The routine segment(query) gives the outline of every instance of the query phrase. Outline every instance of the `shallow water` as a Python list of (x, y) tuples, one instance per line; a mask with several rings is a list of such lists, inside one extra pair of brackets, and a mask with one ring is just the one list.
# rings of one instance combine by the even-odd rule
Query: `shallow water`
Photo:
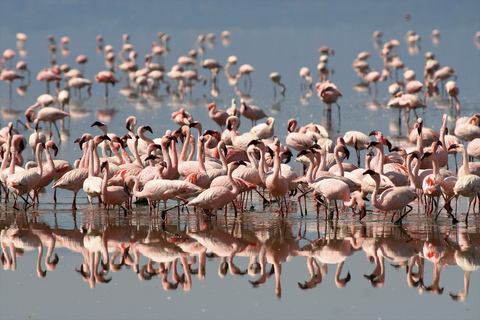
[[(2, 319), (21, 318), (51, 319), (214, 318), (396, 318), (475, 319), (479, 313), (480, 286), (478, 273), (480, 217), (471, 213), (467, 225), (463, 222), (467, 206), (467, 199), (459, 199), (459, 224), (453, 225), (444, 210), (437, 221), (425, 216), (416, 201), (401, 225), (392, 225), (389, 216), (373, 212), (370, 204), (367, 217), (360, 222), (351, 212), (341, 214), (338, 219), (325, 220), (322, 210), (317, 217), (314, 200), (307, 198), (308, 215), (301, 217), (295, 197), (289, 207), (289, 214), (284, 218), (278, 217), (276, 203), (264, 209), (260, 197), (254, 196), (253, 209), (234, 217), (230, 206), (226, 218), (220, 210), (215, 218), (171, 209), (167, 221), (148, 216), (148, 206), (136, 204), (128, 217), (97, 207), (92, 214), (84, 193), (79, 192), (77, 212), (71, 212), (72, 193), (59, 189), (59, 203), (54, 206), (51, 189), (47, 188), (40, 198), (40, 205), (25, 212), (12, 210), (11, 203), (2, 204), (0, 219), (6, 245), (12, 242), (13, 252), (3, 246), (4, 268), (1, 272), (0, 314)], [(276, 117), (276, 133), (282, 141), (287, 134), (286, 121), (295, 116), (301, 125), (313, 122), (325, 125), (333, 139), (349, 130), (382, 131), (396, 145), (403, 145), (413, 122), (398, 124), (398, 111), (386, 109), (389, 81), (378, 84), (379, 93), (375, 98), (366, 89), (355, 91), (360, 80), (350, 65), (360, 51), (371, 51), (370, 67), (380, 70), (382, 63), (371, 37), (374, 30), (383, 30), (382, 42), (395, 38), (401, 42), (398, 52), (403, 62), (422, 79), (425, 52), (433, 51), (441, 64), (455, 67), (460, 94), (461, 117), (478, 112), (480, 79), (479, 48), (472, 39), (478, 30), (480, 3), (465, 0), (453, 8), (447, 1), (400, 2), (352, 1), (329, 2), (301, 1), (292, 6), (289, 1), (236, 2), (186, 2), (190, 7), (172, 2), (70, 2), (30, 1), (24, 6), (16, 2), (2, 1), (0, 5), (0, 51), (11, 48), (17, 51), (14, 62), (24, 59), (33, 73), (24, 95), (15, 81), (10, 98), (7, 83), (0, 84), (1, 127), (17, 120), (26, 121), (23, 112), (46, 90), (45, 84), (36, 81), (36, 74), (52, 62), (46, 35), (54, 35), (57, 47), (56, 63), (77, 67), (74, 61), (78, 54), (87, 54), (84, 76), (90, 79), (105, 67), (102, 54), (96, 51), (95, 35), (99, 34), (118, 51), (122, 45), (121, 36), (128, 32), (138, 54), (137, 63), (141, 68), (157, 32), (162, 31), (170, 36), (169, 51), (163, 62), (168, 69), (191, 49), (204, 50), (199, 59), (215, 58), (224, 65), (231, 54), (255, 67), (251, 91), (246, 93), (243, 81), (238, 84), (244, 98)], [(217, 91), (197, 83), (190, 96), (178, 97), (168, 95), (163, 84), (157, 95), (124, 96), (125, 76), (111, 91), (107, 101), (104, 97), (104, 86), (94, 82), (91, 97), (84, 91), (80, 100), (73, 90), (69, 110), (71, 116), (63, 126), (60, 139), (54, 134), (59, 150), (58, 158), (73, 161), (82, 154), (73, 141), (85, 132), (101, 132), (89, 126), (96, 120), (106, 121), (111, 132), (123, 133), (126, 116), (135, 115), (139, 123), (152, 126), (155, 138), (176, 127), (169, 115), (183, 106), (206, 128), (219, 128), (207, 115), (206, 105), (213, 101), (222, 109), (228, 108), (233, 97), (239, 106), (240, 95), (220, 72)], [(318, 48), (324, 44), (336, 52), (328, 58), (329, 77), (342, 91), (340, 116), (334, 106), (330, 119), (315, 92), (301, 91), (298, 70), (306, 65), (317, 82)], [(449, 127), (452, 133), (455, 118), (446, 95), (428, 99), (425, 113), (419, 112), (426, 126), (438, 130), (444, 113), (450, 114)], [(287, 89), (285, 96), (275, 95), (268, 74), (279, 71)], [(421, 34), (419, 46), (410, 51), (403, 38), (409, 29)], [(25, 56), (19, 58), (15, 37), (17, 31), (28, 34)], [(158, 263), (147, 269), (148, 257), (156, 261), (177, 261), (175, 266), (162, 273)], [(217, 35), (214, 42), (196, 46), (197, 35), (211, 32)], [(64, 34), (70, 37), (69, 52), (60, 52), (58, 44)], [(180, 249), (190, 253), (185, 258), (192, 266), (184, 268), (175, 254)], [(222, 43), (217, 36), (223, 30), (231, 31), (230, 42)], [(429, 36), (434, 28), (443, 32), (436, 45)], [(106, 261), (105, 248), (112, 263), (103, 270), (101, 263)], [(265, 264), (251, 264), (250, 256), (259, 262), (265, 256)], [(240, 132), (250, 129), (248, 121), (243, 121)], [(149, 245), (158, 255), (143, 251)], [(26, 135), (31, 133), (17, 123), (18, 128)], [(301, 164), (293, 163), (295, 170), (301, 173)], [(409, 23), (403, 18), (407, 11), (411, 16)], [(207, 70), (199, 69), (202, 75), (209, 77)], [(453, 156), (448, 166), (455, 168)], [(205, 247), (195, 246), (194, 238)], [(141, 252), (135, 262), (135, 249)], [(355, 163), (354, 150), (349, 162)]]

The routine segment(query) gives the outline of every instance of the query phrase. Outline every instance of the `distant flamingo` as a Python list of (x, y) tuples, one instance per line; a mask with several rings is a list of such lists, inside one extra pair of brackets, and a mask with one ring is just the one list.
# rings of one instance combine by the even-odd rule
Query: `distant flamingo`
[(255, 69), (249, 64), (243, 64), (243, 65), (239, 67), (238, 72), (239, 70), (239, 74), (236, 77), (236, 78), (238, 84), (238, 79), (245, 75), (246, 76), (245, 85), (246, 87), (247, 85), (247, 80), (248, 78), (250, 85), (250, 89), (252, 86), (252, 84), (251, 73), (255, 71)]
[(338, 98), (343, 96), (342, 95), (338, 88), (330, 81), (326, 81), (321, 83), (320, 82), (316, 84), (317, 93), (318, 95), (325, 104), (327, 104), (327, 111), (331, 111), (331, 104), (335, 103), (337, 105), (339, 114), (340, 116), (340, 107), (337, 102)]
[(95, 75), (95, 80), (96, 82), (100, 82), (105, 84), (105, 97), (108, 97), (108, 85), (110, 84), (115, 85), (115, 83), (119, 82), (119, 80), (115, 78), (113, 72), (109, 71), (101, 71)]
[(274, 96), (276, 96), (276, 87), (277, 85), (281, 87), (280, 95), (284, 96), (285, 94), (286, 88), (284, 84), (280, 82), (281, 80), (281, 75), (277, 72), (272, 72), (269, 76), (270, 80), (274, 83)]
[(299, 72), (300, 77), (302, 78), (301, 89), (307, 88), (306, 87), (308, 83), (308, 88), (312, 88), (313, 81), (310, 75), (310, 70), (306, 67), (302, 67)]
[(260, 139), (268, 139), (274, 136), (274, 128), (275, 118), (273, 117), (268, 117), (266, 121), (266, 123), (262, 123), (255, 126), (250, 130), (250, 132), (257, 136)]

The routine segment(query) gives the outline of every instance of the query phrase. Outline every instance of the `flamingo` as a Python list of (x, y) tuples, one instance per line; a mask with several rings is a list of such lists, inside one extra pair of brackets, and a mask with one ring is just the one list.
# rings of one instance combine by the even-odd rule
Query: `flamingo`
[(277, 85), (281, 87), (280, 95), (285, 96), (285, 93), (286, 89), (285, 85), (280, 82), (281, 80), (281, 75), (277, 72), (272, 72), (269, 76), (270, 80), (274, 83), (274, 96), (276, 96), (276, 87)]
[(246, 105), (245, 99), (241, 99), (241, 106), (240, 111), (243, 116), (251, 120), (252, 122), (252, 128), (253, 126), (257, 120), (268, 117), (266, 113), (260, 107), (252, 105)]
[(255, 67), (254, 69), (250, 64), (242, 64), (238, 69), (239, 73), (236, 77), (236, 81), (238, 84), (238, 81), (241, 77), (245, 75), (246, 76), (245, 85), (246, 87), (247, 83), (247, 78), (248, 78), (250, 85), (250, 89), (252, 86), (252, 84), (251, 73), (255, 71)]
[(348, 131), (344, 134), (343, 138), (345, 142), (346, 145), (354, 148), (356, 152), (357, 158), (358, 167), (360, 167), (360, 151), (366, 149), (368, 144), (371, 142), (370, 138), (365, 134), (359, 131)]
[(215, 103), (210, 103), (207, 107), (209, 111), (209, 117), (217, 123), (221, 128), (222, 131), (226, 125), (226, 121), (229, 116), (227, 112), (223, 110), (217, 109)]
[(274, 126), (275, 118), (271, 117), (267, 117), (266, 123), (262, 123), (255, 126), (250, 130), (251, 133), (255, 135), (260, 139), (266, 139), (270, 138), (274, 136)]
[(47, 161), (42, 164), (42, 169), (43, 167), (41, 178), (37, 183), (34, 188), (34, 198), (33, 196), (34, 202), (38, 200), (38, 194), (41, 189), (47, 186), (54, 180), (56, 172), (54, 162), (51, 153), (52, 149), (55, 157), (57, 155), (58, 149), (54, 141), (51, 140), (45, 143), (46, 157)]
[(101, 193), (103, 179), (98, 176), (98, 169), (99, 161), (98, 154), (96, 154), (96, 145), (93, 139), (89, 141), (88, 149), (89, 147), (89, 152), (88, 177), (84, 180), (82, 188), (87, 196), (89, 202), (93, 213), (94, 212), (92, 197), (100, 197)]
[(289, 132), (286, 137), (286, 144), (290, 147), (298, 151), (301, 151), (313, 146), (315, 142), (314, 140), (304, 133), (295, 132), (295, 129), (297, 125), (297, 120), (293, 119), (288, 120), (288, 132)]
[(396, 220), (395, 223), (399, 223), (403, 218), (406, 214), (412, 210), (412, 207), (408, 204), (418, 198), (414, 188), (401, 186), (402, 187), (396, 187), (390, 188), (384, 191), (377, 200), (380, 184), (380, 175), (372, 170), (367, 170), (364, 174), (368, 174), (374, 179), (375, 183), (375, 188), (372, 194), (372, 204), (378, 209), (382, 211), (393, 211), (392, 220), (396, 211), (403, 210), (407, 207), (410, 209), (407, 211)]
[[(130, 195), (129, 189), (126, 185), (122, 186), (108, 186), (108, 174), (105, 173), (104, 175), (101, 193), (103, 197), (103, 201), (107, 206), (107, 213), (110, 206), (118, 206), (124, 210), (125, 216), (127, 213), (127, 209), (122, 205), (129, 201)], [(105, 169), (107, 173), (109, 164), (107, 160), (101, 163), (101, 172)]]
[(25, 115), (29, 123), (34, 122), (35, 119), (38, 119), (40, 121), (49, 122), (50, 126), (50, 140), (52, 136), (51, 124), (53, 123), (57, 131), (58, 136), (60, 137), (60, 132), (56, 123), (57, 120), (61, 120), (71, 115), (68, 113), (53, 107), (44, 107), (36, 113), (34, 106), (27, 108)]
[(320, 82), (316, 84), (317, 93), (318, 95), (325, 104), (327, 104), (327, 112), (331, 112), (331, 104), (334, 103), (337, 105), (339, 114), (340, 116), (340, 107), (337, 101), (339, 97), (342, 97), (342, 95), (338, 88), (330, 81), (326, 81), (320, 83)]
[(240, 190), (239, 186), (235, 182), (232, 177), (232, 172), (240, 165), (245, 165), (244, 161), (238, 161), (233, 163), (229, 166), (227, 175), (228, 175), (230, 182), (233, 186), (232, 191), (228, 188), (222, 186), (212, 187), (205, 190), (196, 197), (187, 203), (187, 206), (194, 206), (202, 208), (208, 215), (213, 215), (212, 211), (214, 212), (219, 208), (233, 201), (237, 196)]
[(313, 82), (312, 79), (310, 75), (310, 70), (306, 67), (302, 67), (299, 72), (299, 74), (302, 79), (301, 87), (302, 89), (306, 87), (308, 83), (308, 86), (311, 90)]
[(105, 84), (105, 97), (108, 97), (108, 85), (111, 84), (114, 86), (115, 84), (116, 83), (120, 81), (121, 80), (116, 79), (112, 71), (101, 71), (95, 75), (95, 81), (100, 83), (100, 82)]
[(59, 178), (56, 181), (52, 187), (54, 189), (59, 188), (68, 190), (73, 191), (74, 195), (71, 210), (77, 210), (76, 203), (76, 197), (79, 190), (83, 188), (83, 183), (88, 176), (88, 170), (84, 167), (89, 155), (88, 148), (84, 148), (83, 151), (84, 153), (78, 168), (70, 170), (65, 173)]
[(32, 153), (35, 157), (35, 152), (37, 144), (40, 143), (46, 143), (46, 137), (44, 133), (39, 131), (38, 125), (40, 120), (36, 119), (34, 121), (34, 133), (31, 134), (29, 138), (29, 144), (32, 150)]
[[(41, 164), (41, 152), (44, 150), (45, 146), (44, 144), (38, 144), (36, 148), (36, 163), (39, 169), (33, 168), (15, 173), (9, 175), (7, 183), (8, 188), (14, 193), (15, 202), (13, 203), (15, 208), (17, 204), (17, 198), (22, 195), (29, 194), (32, 189), (40, 182), (43, 172), (43, 167)], [(24, 208), (25, 210), (27, 206), (27, 202), (25, 202)], [(14, 160), (10, 166), (14, 166), (15, 161)]]
[[(469, 197), (469, 204), (466, 215), (465, 221), (468, 221), (468, 217), (472, 201), (479, 194), (480, 190), (480, 177), (471, 173), (469, 168), (467, 156), (465, 148), (462, 144), (459, 145), (455, 144), (448, 149), (455, 149), (462, 154), (463, 158), (463, 175), (459, 177), (454, 187), (454, 192), (456, 199), (460, 196)], [(475, 213), (475, 206), (474, 211)]]

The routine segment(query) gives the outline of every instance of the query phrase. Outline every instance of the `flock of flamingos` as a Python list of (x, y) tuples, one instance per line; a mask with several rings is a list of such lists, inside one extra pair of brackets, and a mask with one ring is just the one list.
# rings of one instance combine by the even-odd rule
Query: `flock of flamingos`
[[(230, 109), (221, 110), (213, 103), (207, 104), (209, 116), (219, 125), (215, 128), (205, 128), (183, 108), (172, 113), (172, 121), (179, 126), (160, 137), (154, 137), (151, 127), (138, 123), (134, 116), (126, 118), (125, 131), (109, 132), (106, 122), (93, 122), (91, 130), (76, 141), (83, 151), (83, 157), (73, 164), (58, 158), (54, 127), (59, 135), (57, 123), (69, 117), (68, 106), (72, 89), (80, 96), (82, 88), (91, 89), (92, 81), (82, 76), (88, 58), (81, 54), (76, 59), (79, 69), (64, 65), (54, 65), (38, 72), (35, 79), (46, 82), (47, 93), (40, 95), (35, 104), (26, 109), (24, 121), (30, 133), (23, 135), (12, 123), (1, 129), (2, 159), (0, 178), (5, 202), (11, 195), (14, 208), (27, 210), (38, 203), (40, 190), (47, 187), (66, 189), (74, 192), (72, 210), (76, 210), (78, 191), (84, 191), (94, 212), (96, 199), (108, 209), (116, 207), (127, 214), (135, 200), (147, 199), (151, 214), (160, 214), (166, 219), (168, 210), (193, 207), (196, 212), (214, 216), (220, 208), (236, 212), (245, 210), (253, 194), (262, 198), (263, 203), (275, 203), (281, 216), (288, 214), (291, 203), (297, 200), (302, 216), (306, 211), (306, 199), (311, 196), (317, 203), (317, 215), (323, 209), (326, 218), (348, 213), (348, 208), (361, 219), (367, 214), (366, 198), (379, 211), (391, 214), (391, 220), (398, 223), (408, 214), (414, 201), (425, 207), (425, 215), (435, 219), (443, 213), (457, 223), (457, 199), (468, 198), (468, 208), (465, 218), (480, 205), (480, 162), (473, 161), (480, 158), (480, 114), (458, 117), (453, 134), (447, 134), (447, 115), (437, 121), (442, 123), (439, 133), (424, 126), (422, 119), (417, 116), (417, 109), (424, 109), (426, 97), (443, 94), (451, 97), (453, 112), (460, 113), (459, 90), (455, 82), (455, 68), (440, 65), (431, 51), (427, 53), (422, 83), (414, 71), (405, 67), (396, 49), (401, 43), (392, 39), (382, 45), (378, 53), (383, 60), (383, 71), (371, 70), (368, 61), (372, 53), (360, 52), (351, 66), (364, 83), (377, 89), (377, 81), (391, 81), (389, 108), (398, 108), (400, 116), (415, 124), (409, 136), (412, 146), (395, 148), (381, 132), (358, 128), (364, 131), (349, 131), (332, 142), (325, 127), (314, 123), (299, 125), (295, 119), (288, 120), (288, 133), (284, 142), (276, 137), (275, 117), (268, 117), (266, 112), (242, 99), (233, 99)], [(170, 37), (162, 33), (154, 43), (143, 68), (137, 64), (137, 54), (126, 33), (123, 38), (123, 47), (117, 53), (98, 36), (97, 47), (104, 54), (106, 69), (95, 74), (94, 81), (104, 84), (106, 100), (109, 87), (124, 78), (132, 88), (131, 94), (148, 94), (163, 89), (169, 94), (182, 97), (191, 93), (197, 82), (212, 85), (212, 95), (221, 70), (238, 89), (240, 78), (245, 77), (245, 87), (251, 86), (250, 74), (255, 70), (249, 63), (237, 67), (237, 58), (230, 55), (225, 66), (213, 59), (198, 60), (199, 50), (192, 50), (167, 72), (162, 60)], [(302, 90), (316, 91), (330, 117), (332, 107), (342, 95), (336, 85), (328, 80), (328, 57), (334, 50), (321, 46), (318, 69), (320, 81), (314, 84), (308, 68), (300, 69)], [(3, 51), (0, 78), (10, 86), (10, 96), (12, 83), (31, 77), (25, 61), (16, 62), (16, 70), (12, 67), (17, 55), (13, 49)], [(294, 154), (304, 166), (304, 175), (294, 171), (288, 163)], [(463, 157), (462, 165), (457, 168), (448, 168), (448, 159), (458, 153)], [(285, 88), (278, 73), (271, 73), (270, 78), (283, 96)], [(412, 30), (405, 37), (408, 46), (414, 46), (420, 37)], [(27, 35), (17, 34), (18, 51), (20, 55), (27, 40)], [(53, 60), (56, 50), (55, 39), (50, 36), (48, 41)], [(357, 165), (346, 162), (352, 149), (356, 151)], [(63, 37), (60, 43), (60, 50), (68, 50), (69, 37)], [(25, 163), (23, 153), (32, 152), (36, 160)], [(199, 66), (210, 71), (210, 79), (200, 75)], [(215, 36), (200, 36), (197, 42), (202, 44)], [(178, 205), (167, 208), (167, 201), (177, 201)], [(55, 83), (55, 94), (50, 94), (50, 82)], [(226, 31), (219, 36), (226, 40), (231, 35)], [(403, 81), (397, 81), (399, 71), (403, 73)], [(378, 31), (373, 37), (377, 40), (382, 36)], [(412, 110), (417, 119), (409, 119)], [(362, 167), (362, 149), (366, 153)]]

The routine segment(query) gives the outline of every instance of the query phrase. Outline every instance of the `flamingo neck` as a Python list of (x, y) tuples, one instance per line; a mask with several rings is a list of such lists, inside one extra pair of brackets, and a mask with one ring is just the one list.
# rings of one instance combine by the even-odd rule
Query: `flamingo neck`
[(465, 148), (463, 145), (460, 145), (460, 152), (462, 153), (463, 159), (463, 164), (464, 174), (466, 175), (470, 175), (471, 173), (469, 168), (469, 164)]
[(187, 157), (188, 147), (189, 147), (190, 139), (191, 134), (190, 129), (187, 125), (186, 127), (188, 128), (186, 134), (186, 135), (182, 149), (180, 156), (180, 159), (179, 159), (181, 162), (186, 161)]
[(344, 176), (344, 171), (342, 163), (342, 161), (339, 155), (341, 145), (337, 145), (334, 150), (334, 155), (336, 162), (337, 165), (339, 169), (339, 174), (340, 176)]

